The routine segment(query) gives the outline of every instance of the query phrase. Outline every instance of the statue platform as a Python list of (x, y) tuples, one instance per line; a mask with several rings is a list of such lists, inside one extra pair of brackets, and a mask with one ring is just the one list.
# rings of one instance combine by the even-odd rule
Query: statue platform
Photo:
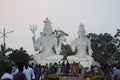
[(80, 62), (80, 64), (84, 67), (90, 67), (91, 66), (91, 62), (88, 60), (84, 58), (79, 58), (81, 59), (73, 60), (69, 60), (68, 59), (69, 63), (73, 63), (75, 60), (76, 63)]
[(39, 64), (44, 65), (51, 63), (56, 63), (54, 62), (58, 63), (60, 61), (61, 63), (62, 59), (61, 61), (62, 57), (63, 56), (58, 55), (60, 56), (56, 55), (55, 55), (47, 57), (41, 57), (38, 55), (34, 55), (34, 57), (35, 63)]

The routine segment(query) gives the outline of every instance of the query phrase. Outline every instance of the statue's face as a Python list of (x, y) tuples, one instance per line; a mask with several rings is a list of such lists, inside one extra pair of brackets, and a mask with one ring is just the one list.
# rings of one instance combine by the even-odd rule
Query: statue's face
[(51, 29), (50, 29), (46, 27), (45, 29), (44, 27), (44, 34), (46, 35), (50, 35), (52, 33)]
[(82, 29), (78, 31), (79, 38), (80, 37), (85, 37), (86, 33), (84, 29)]

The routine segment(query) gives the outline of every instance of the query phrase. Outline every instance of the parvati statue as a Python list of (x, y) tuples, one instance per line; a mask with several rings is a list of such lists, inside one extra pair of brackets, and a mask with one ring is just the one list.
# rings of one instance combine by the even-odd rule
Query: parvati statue
[(92, 56), (91, 58), (93, 52), (91, 48), (91, 42), (86, 36), (86, 32), (84, 28), (84, 25), (81, 23), (79, 27), (78, 34), (78, 38), (75, 39), (71, 44), (71, 48), (74, 53), (76, 50), (76, 54), (71, 56), (68, 56), (67, 59), (69, 61), (89, 61), (89, 65), (92, 65), (93, 60)]

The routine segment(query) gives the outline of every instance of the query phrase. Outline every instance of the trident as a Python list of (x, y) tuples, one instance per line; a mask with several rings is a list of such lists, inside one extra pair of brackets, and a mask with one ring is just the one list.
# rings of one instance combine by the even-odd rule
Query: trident
[(34, 36), (35, 34), (36, 29), (37, 31), (37, 23), (36, 25), (34, 24), (32, 25), (30, 25), (30, 29), (32, 32)]

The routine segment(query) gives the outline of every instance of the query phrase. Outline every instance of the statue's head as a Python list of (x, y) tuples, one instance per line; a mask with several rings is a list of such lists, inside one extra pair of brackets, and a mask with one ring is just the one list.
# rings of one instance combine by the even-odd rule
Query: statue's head
[(86, 32), (84, 28), (84, 25), (82, 23), (79, 25), (78, 36), (81, 37), (85, 37), (86, 36)]
[(43, 31), (44, 35), (52, 35), (52, 28), (50, 20), (47, 18), (46, 19), (44, 22), (45, 24), (44, 23), (44, 27)]

